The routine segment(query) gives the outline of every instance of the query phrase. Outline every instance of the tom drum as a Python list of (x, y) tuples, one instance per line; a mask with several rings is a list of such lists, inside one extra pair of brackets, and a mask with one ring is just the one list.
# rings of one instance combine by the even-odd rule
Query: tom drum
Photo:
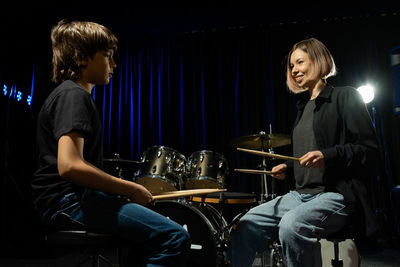
[(142, 165), (140, 169), (136, 174), (136, 182), (144, 186), (153, 194), (157, 194), (161, 192), (166, 192), (180, 190), (183, 186), (183, 179), (186, 168), (186, 159), (184, 155), (180, 153), (175, 149), (163, 146), (154, 146), (145, 150), (142, 156)]

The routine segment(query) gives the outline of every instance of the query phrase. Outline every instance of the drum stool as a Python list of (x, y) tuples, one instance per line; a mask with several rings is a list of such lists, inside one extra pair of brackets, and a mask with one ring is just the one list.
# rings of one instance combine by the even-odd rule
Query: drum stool
[[(342, 267), (347, 266), (356, 267), (360, 267), (361, 258), (356, 246), (356, 245), (353, 241), (353, 237), (345, 232), (343, 231), (339, 231), (330, 235), (326, 237), (323, 237), (319, 240), (321, 244), (321, 248), (322, 266), (325, 267), (331, 266), (334, 267)], [(261, 255), (261, 266), (280, 267), (286, 266), (283, 256), (281, 252), (281, 246), (279, 240), (277, 240), (271, 245), (271, 249), (269, 257), (269, 265), (266, 265), (267, 262), (265, 254)], [(342, 254), (342, 260), (340, 257), (339, 252), (343, 253)], [(333, 254), (331, 254), (332, 248), (333, 244)]]
[(101, 254), (101, 250), (107, 248), (115, 248), (118, 255), (118, 267), (124, 267), (123, 258), (119, 250), (128, 242), (114, 235), (102, 233), (83, 230), (62, 230), (60, 231), (56, 231), (45, 234), (45, 246), (48, 246), (52, 249), (60, 249), (70, 251), (80, 251), (89, 256), (76, 266), (81, 266), (91, 259), (93, 267), (100, 267), (100, 259), (110, 266), (115, 266), (112, 262)]
[[(333, 257), (330, 262), (332, 267), (344, 267), (344, 261), (340, 257), (339, 252), (351, 254), (350, 257), (346, 254), (341, 257), (347, 256), (351, 262), (355, 264), (351, 266), (360, 267), (361, 258), (356, 245), (353, 241), (355, 237), (348, 233), (348, 228), (346, 227), (341, 230), (325, 237), (326, 241), (333, 243)], [(344, 242), (342, 251), (340, 251), (340, 243)], [(350, 241), (350, 249), (348, 246)]]

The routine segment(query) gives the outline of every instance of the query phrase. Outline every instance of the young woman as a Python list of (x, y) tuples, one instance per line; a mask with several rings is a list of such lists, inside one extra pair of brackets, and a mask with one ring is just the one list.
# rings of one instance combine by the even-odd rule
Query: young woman
[(297, 107), (298, 111), (292, 135), (293, 156), (300, 158), (299, 162), (288, 161), (272, 168), (273, 177), (279, 179), (294, 177), (296, 189), (254, 208), (241, 218), (233, 235), (228, 253), (232, 266), (251, 266), (256, 252), (266, 251), (272, 242), (279, 240), (282, 247), (284, 258), (288, 267), (297, 266), (321, 266), (321, 250), (317, 239), (345, 229), (357, 234), (356, 229), (361, 230), (360, 223), (365, 226), (363, 234), (370, 234), (378, 228), (368, 199), (366, 183), (374, 170), (374, 164), (378, 157), (378, 146), (375, 132), (368, 112), (359, 93), (352, 87), (332, 87), (325, 80), (336, 73), (333, 57), (325, 45), (315, 38), (311, 38), (296, 43), (288, 54), (287, 67), (287, 84), (290, 90), (298, 95)]

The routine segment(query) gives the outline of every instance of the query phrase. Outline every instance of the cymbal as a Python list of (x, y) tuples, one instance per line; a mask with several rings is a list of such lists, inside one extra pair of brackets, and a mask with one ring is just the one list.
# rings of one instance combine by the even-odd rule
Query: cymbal
[(273, 134), (259, 133), (261, 134), (256, 134), (245, 136), (239, 137), (231, 141), (231, 144), (235, 147), (239, 147), (251, 149), (261, 149), (278, 147), (288, 145), (292, 142), (289, 135), (279, 134)]

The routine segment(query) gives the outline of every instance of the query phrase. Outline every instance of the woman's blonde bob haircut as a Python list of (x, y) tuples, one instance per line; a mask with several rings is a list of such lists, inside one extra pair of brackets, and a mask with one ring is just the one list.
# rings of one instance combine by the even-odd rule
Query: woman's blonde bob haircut
[(97, 23), (84, 21), (75, 21), (69, 22), (66, 20), (62, 20), (51, 30), (52, 52), (53, 50), (52, 65), (53, 69), (52, 76), (52, 81), (58, 84), (68, 79), (76, 81), (80, 78), (81, 72), (83, 67), (80, 62), (94, 57), (97, 52), (102, 51), (111, 51), (116, 52), (118, 40), (109, 29)]
[(313, 65), (310, 76), (316, 79), (321, 79), (325, 80), (329, 77), (336, 75), (336, 68), (333, 57), (327, 48), (323, 43), (318, 40), (314, 38), (310, 38), (301, 41), (295, 44), (290, 51), (287, 58), (286, 74), (287, 78), (287, 85), (290, 90), (294, 93), (299, 93), (304, 91), (308, 89), (299, 87), (293, 78), (291, 74), (291, 68), (290, 59), (292, 54), (296, 49), (300, 49), (306, 53), (307, 53)]

